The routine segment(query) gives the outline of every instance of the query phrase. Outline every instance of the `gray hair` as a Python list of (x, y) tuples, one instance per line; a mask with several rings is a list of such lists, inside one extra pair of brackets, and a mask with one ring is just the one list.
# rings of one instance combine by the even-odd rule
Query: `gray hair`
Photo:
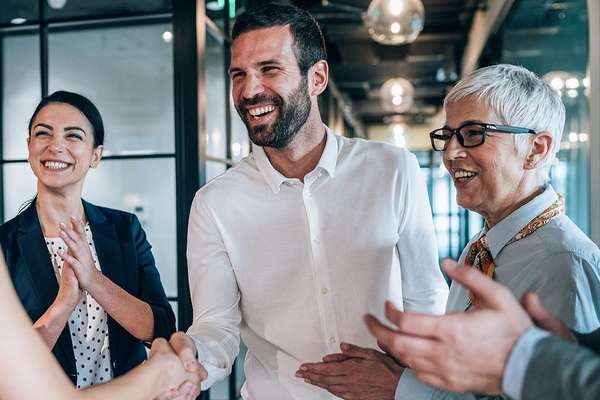
[[(558, 93), (534, 73), (520, 66), (505, 64), (498, 64), (473, 71), (461, 79), (449, 92), (444, 100), (444, 109), (451, 104), (471, 96), (478, 101), (482, 101), (498, 115), (504, 124), (533, 129), (537, 132), (547, 132), (551, 134), (553, 139), (552, 147), (549, 153), (537, 166), (537, 176), (544, 185), (549, 179), (549, 171), (559, 149), (565, 121), (565, 108)], [(524, 135), (519, 134), (514, 135), (515, 147), (520, 154), (525, 154), (529, 149), (532, 139), (531, 135)]]

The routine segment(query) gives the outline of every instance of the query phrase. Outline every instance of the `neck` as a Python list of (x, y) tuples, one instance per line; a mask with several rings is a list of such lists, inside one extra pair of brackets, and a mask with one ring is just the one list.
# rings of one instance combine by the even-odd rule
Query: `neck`
[(80, 193), (70, 194), (48, 190), (42, 187), (38, 184), (38, 192), (36, 202), (36, 208), (42, 229), (45, 236), (52, 237), (57, 237), (59, 233), (59, 223), (69, 224), (71, 216), (80, 220), (84, 220), (84, 211)]
[(516, 200), (512, 202), (508, 205), (500, 208), (491, 212), (483, 213), (482, 214), (488, 227), (491, 228), (513, 212), (521, 207), (539, 195), (544, 191), (544, 186), (537, 185), (526, 191), (516, 192), (514, 193), (525, 193)]
[(264, 150), (274, 168), (283, 175), (288, 178), (296, 178), (303, 181), (304, 177), (317, 166), (325, 147), (327, 137), (325, 129), (318, 113), (316, 118), (311, 116), (297, 134), (290, 144), (282, 149), (278, 149), (265, 147)]

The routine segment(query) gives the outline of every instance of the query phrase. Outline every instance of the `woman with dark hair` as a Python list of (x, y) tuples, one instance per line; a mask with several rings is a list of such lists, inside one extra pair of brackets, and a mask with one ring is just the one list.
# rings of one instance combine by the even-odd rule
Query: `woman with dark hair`
[(0, 227), (0, 242), (15, 289), (36, 330), (51, 349), (64, 370), (79, 389), (106, 381), (123, 374), (144, 361), (147, 357), (144, 345), (157, 337), (169, 338), (175, 330), (175, 318), (164, 291), (149, 243), (137, 217), (125, 212), (96, 206), (81, 199), (84, 180), (90, 168), (97, 168), (103, 153), (104, 129), (100, 113), (88, 99), (78, 94), (60, 91), (42, 99), (29, 122), (28, 160), (37, 180), (37, 195), (24, 211)]

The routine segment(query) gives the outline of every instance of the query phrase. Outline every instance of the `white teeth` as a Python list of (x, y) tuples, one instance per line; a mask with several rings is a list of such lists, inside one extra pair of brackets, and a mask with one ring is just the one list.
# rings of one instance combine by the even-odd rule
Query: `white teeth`
[(460, 170), (456, 170), (458, 171), (454, 171), (454, 177), (457, 178), (468, 178), (472, 177), (476, 175), (476, 173), (470, 171)]
[(259, 108), (250, 109), (249, 112), (252, 116), (259, 116), (265, 114), (274, 110), (276, 108), (272, 105), (267, 105), (269, 106), (257, 107)]
[(50, 161), (46, 161), (45, 163), (44, 161), (44, 166), (50, 169), (63, 169), (67, 167), (69, 165), (66, 163), (62, 162)]

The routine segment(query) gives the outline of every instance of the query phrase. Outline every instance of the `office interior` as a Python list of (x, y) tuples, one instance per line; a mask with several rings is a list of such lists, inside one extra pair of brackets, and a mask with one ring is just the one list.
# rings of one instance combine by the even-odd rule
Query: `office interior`
[[(228, 71), (231, 43), (230, 35), (235, 15), (264, 2), (257, 0), (0, 0), (0, 220), (9, 221), (35, 193), (35, 180), (27, 162), (27, 123), (40, 98), (59, 89), (79, 92), (90, 98), (102, 112), (106, 128), (105, 155), (101, 166), (88, 175), (83, 197), (95, 203), (136, 213), (149, 237), (166, 292), (177, 316), (178, 329), (186, 330), (192, 319), (185, 256), (187, 221), (191, 200), (198, 189), (251, 153), (250, 141), (231, 101)], [(369, 21), (375, 8), (389, 8), (405, 0), (300, 0), (288, 2), (309, 10), (321, 25), (326, 41), (331, 73), (329, 88), (319, 99), (324, 122), (339, 135), (386, 142), (406, 148), (416, 154), (427, 182), (441, 259), (458, 257), (469, 239), (482, 228), (482, 217), (457, 206), (452, 182), (441, 161), (441, 154), (431, 149), (428, 132), (443, 125), (442, 99), (460, 77), (478, 67), (502, 63), (522, 65), (544, 78), (561, 96), (568, 112), (558, 159), (551, 171), (551, 183), (565, 198), (567, 215), (600, 246), (600, 26), (600, 3), (596, 0), (422, 0), (423, 16), (412, 20), (414, 37), (394, 37), (394, 31), (407, 31), (392, 21), (390, 32), (379, 32)], [(204, 399), (237, 400), (243, 379), (242, 362), (238, 362), (231, 376), (202, 395)]]

